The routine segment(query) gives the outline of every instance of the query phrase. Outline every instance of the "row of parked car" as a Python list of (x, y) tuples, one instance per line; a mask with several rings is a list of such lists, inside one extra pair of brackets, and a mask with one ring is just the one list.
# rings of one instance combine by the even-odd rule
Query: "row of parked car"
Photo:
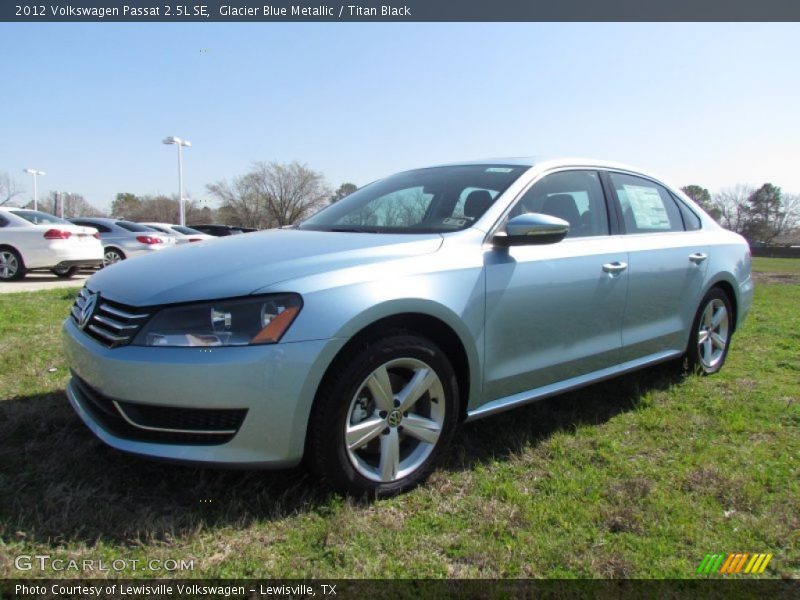
[(49, 270), (60, 278), (70, 278), (81, 268), (95, 268), (176, 245), (202, 241), (225, 235), (239, 234), (255, 230), (224, 225), (202, 224), (191, 227), (156, 222), (138, 223), (123, 219), (88, 217), (75, 218), (66, 220), (44, 212), (21, 208), (0, 207), (0, 281), (22, 280), (29, 271)]

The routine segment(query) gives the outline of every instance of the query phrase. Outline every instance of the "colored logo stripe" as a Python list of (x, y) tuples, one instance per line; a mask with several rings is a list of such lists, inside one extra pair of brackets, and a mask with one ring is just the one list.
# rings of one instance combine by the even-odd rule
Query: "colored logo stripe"
[(709, 574), (717, 572), (724, 574), (731, 574), (743, 572), (745, 574), (760, 574), (764, 572), (773, 555), (772, 553), (766, 554), (732, 553), (730, 554), (706, 554), (704, 558), (698, 567), (696, 572), (700, 574)]

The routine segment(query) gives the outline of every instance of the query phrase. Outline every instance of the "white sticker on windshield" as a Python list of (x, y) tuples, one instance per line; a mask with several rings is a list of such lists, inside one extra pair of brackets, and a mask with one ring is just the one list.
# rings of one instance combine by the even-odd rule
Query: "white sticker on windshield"
[(513, 168), (499, 167), (490, 167), (486, 169), (486, 172), (503, 173), (508, 173), (513, 171)]

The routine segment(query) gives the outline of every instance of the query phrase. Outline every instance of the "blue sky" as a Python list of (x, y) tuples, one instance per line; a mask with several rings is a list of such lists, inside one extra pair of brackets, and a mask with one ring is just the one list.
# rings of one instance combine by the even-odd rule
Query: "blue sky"
[(82, 194), (95, 205), (106, 209), (117, 192), (177, 193), (177, 151), (160, 143), (167, 134), (185, 137), (194, 144), (184, 155), (186, 191), (196, 199), (207, 198), (206, 184), (245, 173), (253, 160), (300, 161), (324, 173), (332, 188), (347, 180), (360, 185), (404, 168), (483, 157), (537, 155), (589, 156), (627, 162), (657, 173), (679, 186), (694, 182), (716, 190), (739, 183), (760, 184), (769, 181), (794, 194), (800, 191), (800, 24), (432, 24), (273, 24), (0, 24), (0, 172), (8, 171), (26, 191), (33, 188), (25, 166), (48, 171), (40, 181), (40, 197), (54, 189)]

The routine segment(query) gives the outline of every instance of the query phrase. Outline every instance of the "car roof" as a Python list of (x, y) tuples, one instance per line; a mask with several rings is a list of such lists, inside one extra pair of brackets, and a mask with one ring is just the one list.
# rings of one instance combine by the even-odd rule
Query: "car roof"
[(102, 217), (74, 217), (67, 220), (73, 221), (77, 220), (112, 224), (118, 221), (127, 221), (127, 219), (122, 219)]
[[(34, 211), (34, 208), (19, 207), (11, 206), (0, 206), (0, 211), (10, 212), (27, 211)], [(51, 214), (37, 209), (36, 212), (45, 212), (45, 214)]]
[(483, 165), (501, 165), (519, 166), (547, 170), (555, 168), (572, 167), (611, 169), (639, 173), (657, 179), (661, 178), (641, 168), (620, 162), (584, 157), (562, 157), (538, 155), (525, 157), (499, 157), (446, 163), (432, 166), (460, 166)]

